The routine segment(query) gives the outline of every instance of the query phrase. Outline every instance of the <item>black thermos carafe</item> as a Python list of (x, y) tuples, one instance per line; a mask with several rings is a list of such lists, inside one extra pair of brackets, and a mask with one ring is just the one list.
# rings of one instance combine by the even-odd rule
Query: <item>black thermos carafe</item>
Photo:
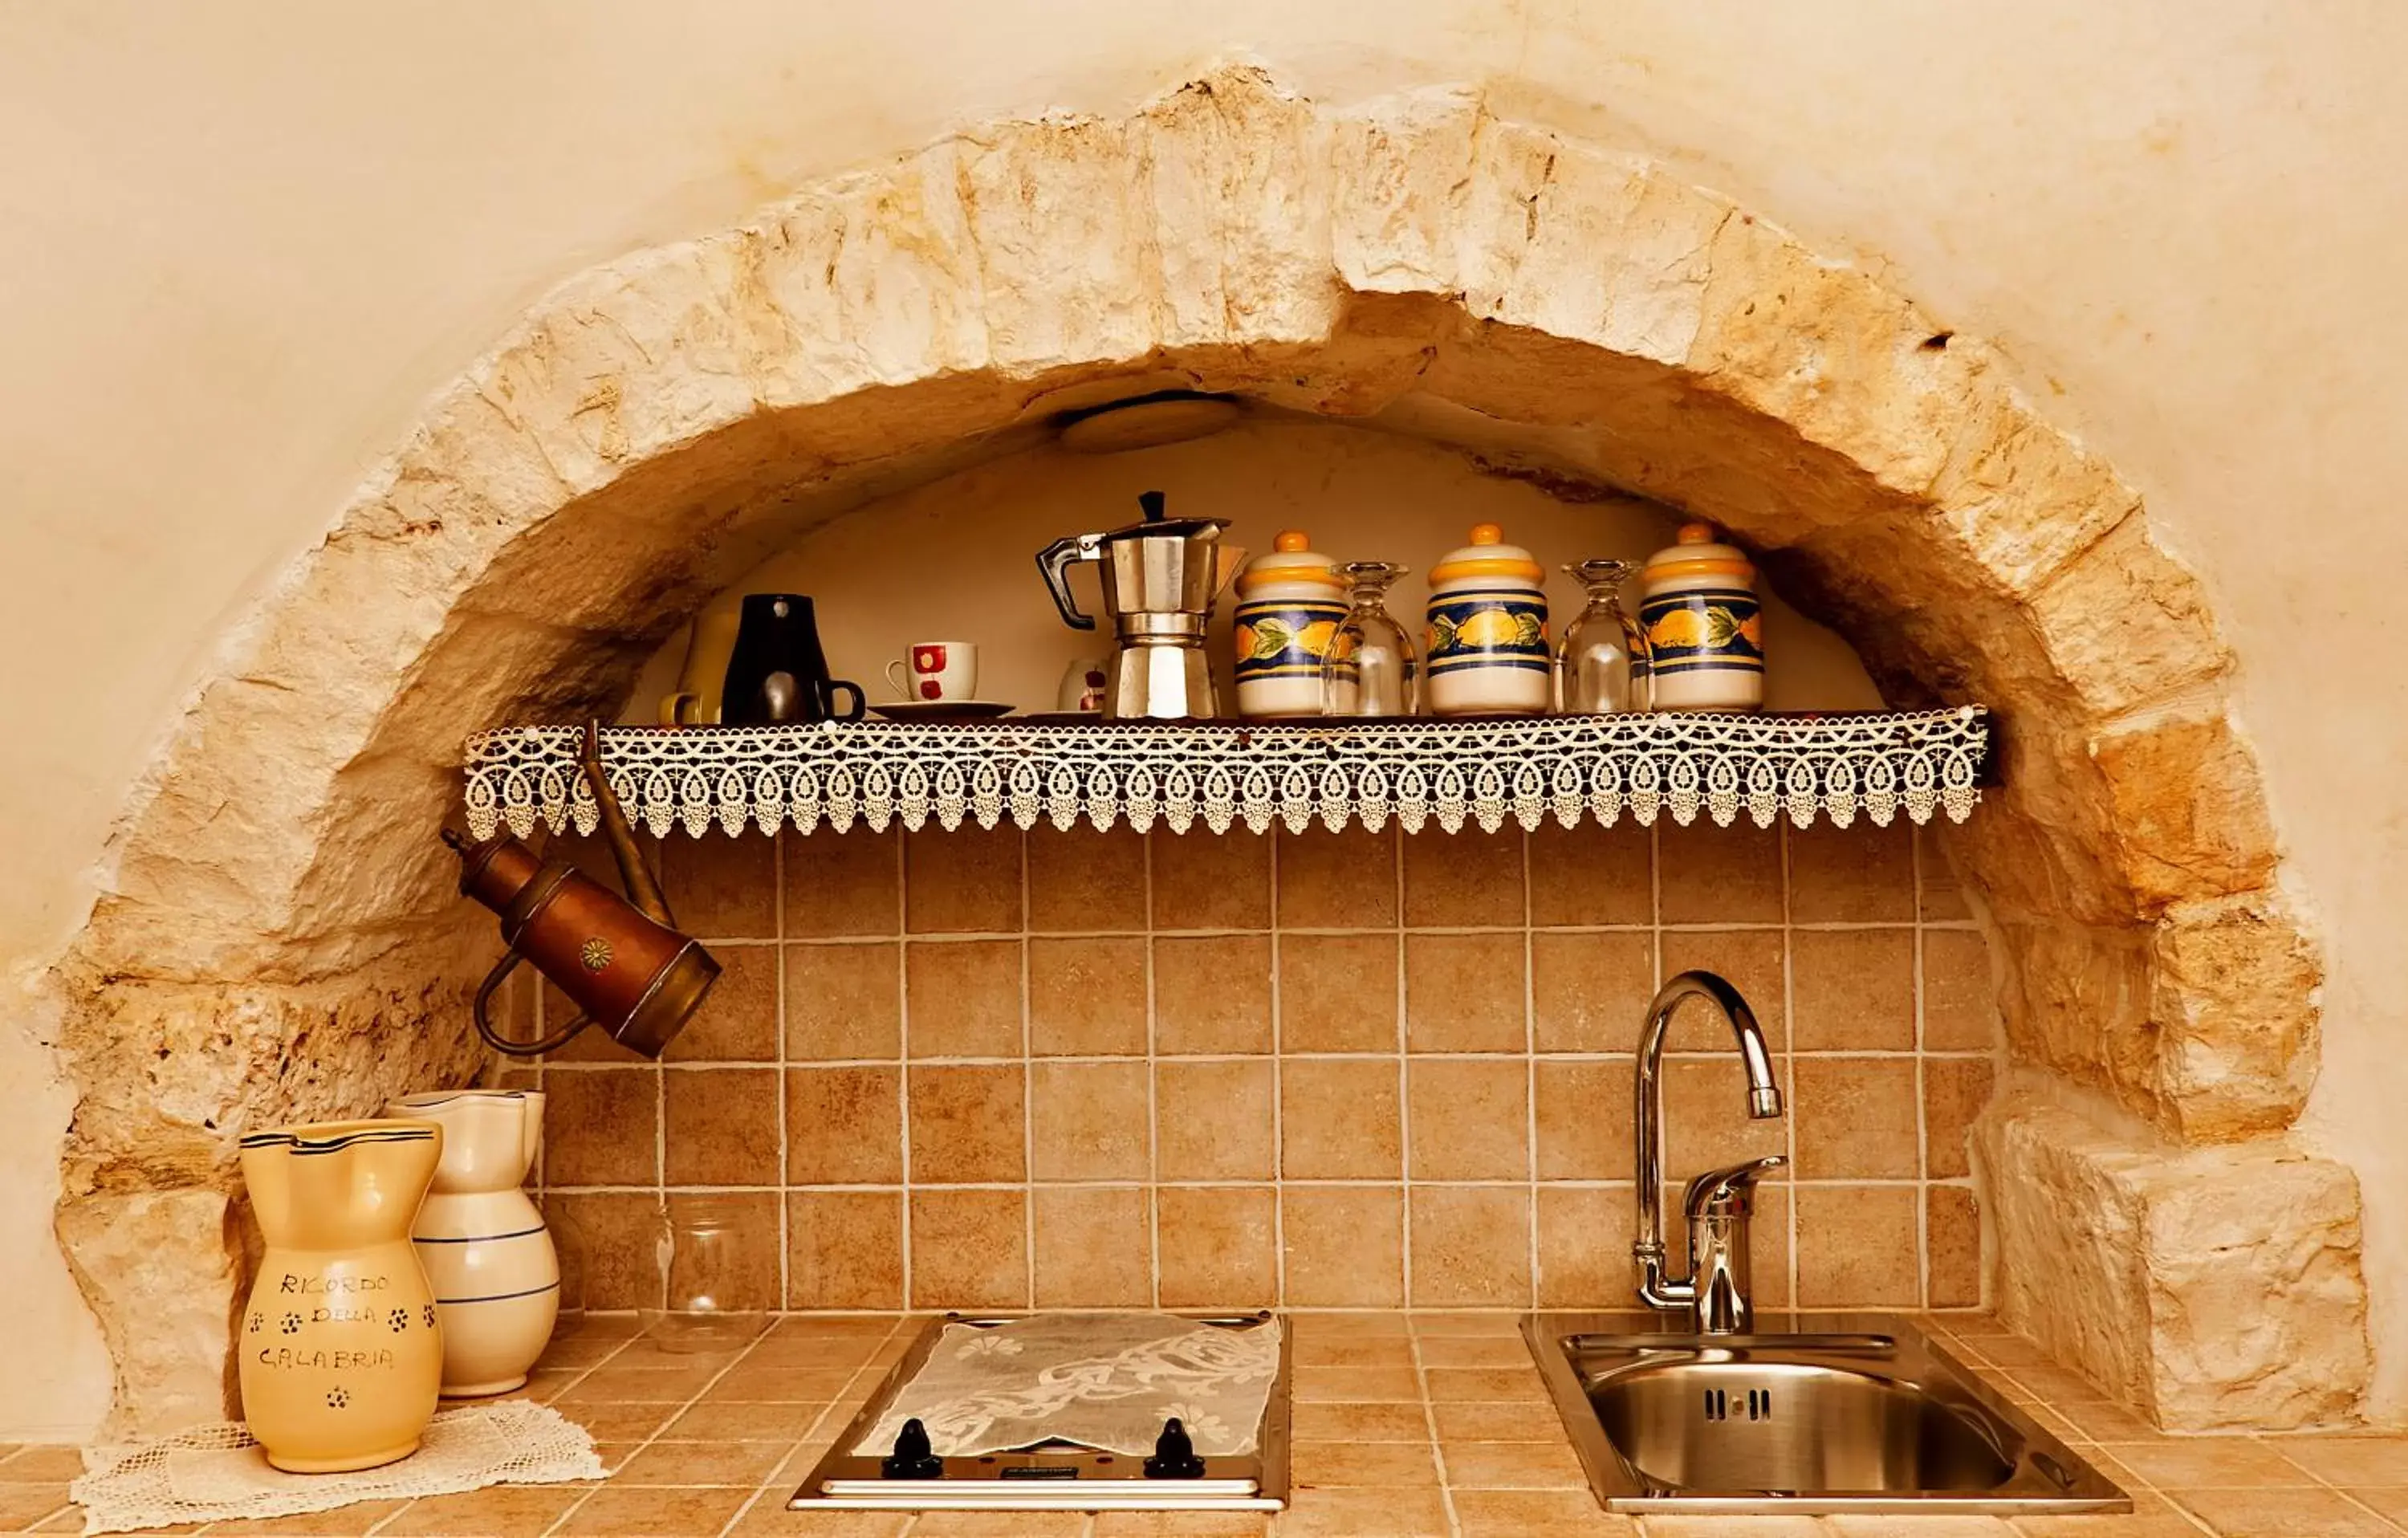
[[(862, 719), (867, 703), (861, 688), (853, 683), (831, 679), (817, 632), (812, 599), (793, 594), (747, 594), (742, 600), (739, 628), (724, 683), (722, 721), (728, 726)], [(851, 693), (849, 708), (839, 713), (833, 701), (837, 690)]]

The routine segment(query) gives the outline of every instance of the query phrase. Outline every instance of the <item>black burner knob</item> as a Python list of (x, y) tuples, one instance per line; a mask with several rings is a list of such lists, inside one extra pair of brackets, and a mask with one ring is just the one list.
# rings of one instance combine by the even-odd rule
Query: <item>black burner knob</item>
[(907, 1420), (896, 1436), (892, 1456), (881, 1460), (882, 1477), (888, 1479), (938, 1479), (943, 1476), (943, 1461), (933, 1454), (930, 1441), (921, 1419), (911, 1418)]
[(1195, 1453), (1192, 1441), (1179, 1417), (1167, 1419), (1157, 1442), (1154, 1456), (1145, 1460), (1143, 1467), (1146, 1477), (1156, 1479), (1198, 1479), (1205, 1475), (1205, 1464)]

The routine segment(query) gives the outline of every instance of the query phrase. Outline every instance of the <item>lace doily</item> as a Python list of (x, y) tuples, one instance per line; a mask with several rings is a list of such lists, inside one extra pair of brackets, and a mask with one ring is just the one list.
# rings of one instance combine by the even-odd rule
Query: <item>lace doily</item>
[(294, 1474), (273, 1469), (246, 1428), (238, 1423), (211, 1424), (143, 1444), (86, 1449), (86, 1471), (70, 1488), (70, 1497), (84, 1508), (84, 1534), (144, 1531), (180, 1524), (267, 1517), (327, 1510), (365, 1501), (402, 1499), (467, 1491), (500, 1483), (555, 1483), (605, 1476), (589, 1433), (553, 1410), (523, 1400), (441, 1410), (431, 1420), (417, 1453), (380, 1468), (343, 1473)]
[[(1189, 828), (1344, 826), (1498, 829), (1508, 818), (1531, 830), (1551, 815), (1569, 827), (1586, 816), (1609, 826), (1626, 812), (1644, 826), (1665, 812), (1684, 826), (1703, 812), (1724, 826), (1743, 812), (1761, 827), (1784, 814), (1802, 828), (1819, 813), (1844, 827), (1860, 812), (1885, 826), (1901, 811), (1920, 825), (1939, 811), (1959, 822), (1972, 810), (1990, 734), (1985, 711), (1965, 707), (1927, 712), (1801, 716), (1657, 713), (1477, 721), (1241, 726), (1127, 723), (838, 724), (739, 727), (608, 727), (601, 734), (605, 768), (631, 819), (653, 832), (834, 827), (1015, 823)], [(598, 809), (576, 765), (581, 727), (528, 726), (477, 734), (466, 744), (466, 819), (473, 837), (595, 828)]]
[(1026, 1448), (1052, 1438), (1125, 1456), (1151, 1455), (1167, 1418), (1180, 1417), (1199, 1457), (1240, 1456), (1254, 1452), (1281, 1358), (1281, 1324), (1274, 1320), (1235, 1329), (1160, 1315), (1068, 1314), (1040, 1315), (989, 1328), (958, 1323), (944, 1327), (924, 1363), (853, 1450), (862, 1455), (884, 1456), (908, 1419), (920, 1418), (939, 1457), (965, 1457)]

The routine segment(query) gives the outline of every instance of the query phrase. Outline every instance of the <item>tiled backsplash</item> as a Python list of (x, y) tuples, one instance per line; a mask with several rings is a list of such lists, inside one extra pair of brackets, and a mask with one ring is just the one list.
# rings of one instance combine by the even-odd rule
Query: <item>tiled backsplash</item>
[(1656, 981), (1690, 966), (1720, 970), (1747, 995), (1777, 1052), (1788, 1114), (1751, 1123), (1727, 1034), (1691, 1005), (1674, 1033), (1667, 1082), (1670, 1176), (1776, 1150), (1793, 1162), (1760, 1192), (1756, 1244), (1758, 1298), (1770, 1305), (1956, 1307), (1981, 1303), (1983, 1276), (1963, 1129), (1989, 1095), (1999, 1051), (1986, 953), (1928, 836), (1863, 826), (1802, 833), (1711, 826), (1290, 837), (1075, 831), (673, 837), (661, 849), (670, 901), (726, 969), (712, 1000), (656, 1068), (590, 1032), (538, 1071), (550, 1101), (542, 1181), (590, 1252), (588, 1303), (601, 1309), (650, 1301), (658, 1204), (730, 1192), (742, 1210), (738, 1294), (762, 1306), (1570, 1306), (1622, 1303), (1629, 1294), (1632, 1050)]

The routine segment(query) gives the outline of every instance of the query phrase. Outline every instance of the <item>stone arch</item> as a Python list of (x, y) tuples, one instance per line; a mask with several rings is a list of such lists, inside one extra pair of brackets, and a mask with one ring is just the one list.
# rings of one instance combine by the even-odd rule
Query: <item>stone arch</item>
[[(2140, 1118), (2142, 1130), (2068, 1121), (2039, 1142), (2125, 1159), (2119, 1200), (2139, 1214), (2203, 1180), (2198, 1158), (2312, 1165), (2334, 1196), (2317, 1305), (2357, 1313), (2354, 1186), (2278, 1144), (2314, 1075), (2318, 956), (2277, 889), (2277, 852), (2206, 599), (2109, 467), (2036, 416), (1991, 350), (1760, 219), (1639, 161), (1490, 115), (1476, 97), (1448, 92), (1330, 110), (1240, 69), (1199, 79), (1128, 118), (1002, 122), (807, 189), (734, 229), (614, 261), (566, 282), (447, 391), (276, 593), (193, 704), (119, 836), (113, 881), (59, 973), (79, 1091), (59, 1229), (119, 1360), (121, 1424), (156, 1425), (215, 1411), (223, 1386), (187, 1365), (224, 1325), (240, 1268), (229, 1219), (231, 1134), (273, 1117), (358, 1111), (406, 1082), (475, 1063), (459, 1002), (487, 938), (455, 908), (435, 826), (452, 804), (463, 732), (501, 719), (610, 710), (652, 646), (763, 552), (874, 496), (1031, 440), (1061, 407), (1179, 383), (1428, 436), (1647, 496), (1720, 522), (1762, 551), (1789, 591), (1852, 637), (1894, 701), (1986, 700), (2005, 720), (2003, 785), (1952, 845), (1995, 927), (2014, 1056)], [(2356, 1401), (2347, 1373), (2309, 1386), (2229, 1361), (2184, 1364), (2159, 1336), (2167, 1303), (2144, 1270), (2096, 1277), (2114, 1337), (2057, 1342), (2172, 1421), (2316, 1419)], [(2009, 1311), (2069, 1221), (2004, 1202), (1999, 1214)], [(2043, 1185), (2015, 1140), (2069, 1111), (2034, 1102), (1995, 1114), (1986, 1140), (1994, 1186)], [(169, 1267), (187, 1303), (166, 1330), (144, 1266)], [(2242, 1233), (2226, 1251), (2299, 1255), (2266, 1233)]]

